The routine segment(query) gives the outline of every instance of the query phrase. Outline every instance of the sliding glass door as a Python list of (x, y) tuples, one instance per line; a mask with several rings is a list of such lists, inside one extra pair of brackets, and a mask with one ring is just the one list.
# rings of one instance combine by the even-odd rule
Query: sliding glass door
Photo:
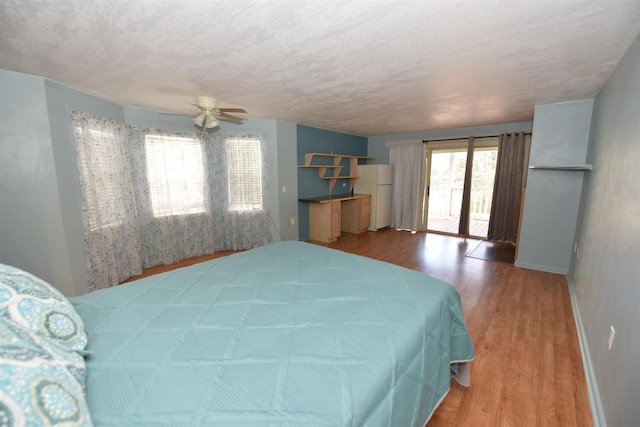
[(465, 169), (467, 154), (466, 149), (429, 149), (427, 155), (427, 161), (430, 165), (428, 177), (428, 209), (424, 210), (428, 212), (427, 219), (427, 230), (451, 234), (457, 234), (459, 225)]
[[(458, 235), (460, 225), (468, 148), (468, 140), (449, 143), (433, 144), (427, 150), (427, 195), (425, 203), (427, 231)], [(497, 154), (497, 139), (493, 138), (486, 140), (476, 139), (474, 143), (472, 165), (471, 169), (469, 215), (469, 235), (473, 237), (486, 238), (490, 213)]]

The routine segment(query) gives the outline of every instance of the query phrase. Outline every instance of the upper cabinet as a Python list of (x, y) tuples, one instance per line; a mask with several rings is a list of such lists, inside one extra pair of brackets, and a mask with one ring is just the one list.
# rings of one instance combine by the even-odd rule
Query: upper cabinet
[(539, 169), (570, 167), (587, 167), (588, 146), (590, 131), (590, 121), (593, 108), (593, 100), (582, 100), (555, 104), (537, 105), (535, 109), (529, 165)]
[[(350, 184), (349, 187), (349, 193), (353, 190), (354, 183), (358, 176), (357, 170), (358, 164), (358, 160), (362, 159), (367, 161), (375, 159), (371, 157), (322, 153), (305, 153), (305, 165), (298, 165), (302, 168), (317, 168), (318, 170), (320, 179), (329, 180), (329, 195), (331, 195), (337, 179), (348, 179)], [(341, 175), (341, 171), (348, 166), (347, 174)]]

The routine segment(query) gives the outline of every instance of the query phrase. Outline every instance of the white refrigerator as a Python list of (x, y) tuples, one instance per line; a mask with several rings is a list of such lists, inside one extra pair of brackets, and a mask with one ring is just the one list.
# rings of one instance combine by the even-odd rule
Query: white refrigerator
[(375, 164), (369, 165), (358, 165), (357, 169), (359, 178), (355, 179), (354, 190), (355, 193), (372, 195), (371, 204), (370, 226), (368, 230), (373, 231), (385, 227), (390, 226), (391, 220), (393, 170), (391, 165)]

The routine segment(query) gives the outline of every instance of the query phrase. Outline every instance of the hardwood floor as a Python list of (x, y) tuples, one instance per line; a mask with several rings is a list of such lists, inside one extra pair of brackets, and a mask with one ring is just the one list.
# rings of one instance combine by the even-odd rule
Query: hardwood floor
[[(321, 245), (385, 261), (423, 272), (453, 284), (460, 294), (466, 323), (474, 344), (476, 359), (471, 364), (471, 387), (465, 388), (452, 380), (450, 391), (434, 414), (427, 426), (593, 426), (583, 366), (567, 283), (564, 276), (519, 268), (508, 264), (465, 257), (480, 241), (436, 234), (399, 232), (392, 230), (355, 234), (343, 233), (336, 243)], [(156, 267), (164, 271), (232, 253), (226, 252), (184, 261), (177, 265)], [(144, 275), (160, 272), (147, 269)]]
[(429, 427), (440, 426), (592, 426), (590, 405), (576, 328), (566, 278), (561, 275), (519, 268), (509, 264), (486, 261), (464, 256), (478, 244), (478, 240), (423, 233), (413, 234), (391, 230), (381, 230), (357, 235), (344, 233), (336, 242), (324, 246), (362, 255), (421, 271), (453, 284), (460, 293), (466, 323), (474, 344), (476, 359), (471, 364), (471, 387), (464, 388), (452, 380), (451, 389), (429, 422)]
[(225, 251), (220, 251), (213, 254), (207, 254), (182, 260), (176, 263), (167, 265), (158, 265), (144, 269), (142, 274), (137, 276), (132, 277), (122, 282), (125, 283), (145, 277), (184, 267), (198, 263), (221, 257), (235, 253), (236, 251), (227, 250)]

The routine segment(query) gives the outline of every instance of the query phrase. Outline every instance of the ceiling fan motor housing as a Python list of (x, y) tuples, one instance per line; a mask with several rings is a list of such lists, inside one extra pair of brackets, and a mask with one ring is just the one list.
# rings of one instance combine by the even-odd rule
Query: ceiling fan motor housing
[(196, 97), (196, 104), (200, 107), (204, 109), (209, 110), (215, 109), (217, 105), (217, 101), (215, 98), (203, 96), (198, 96), (200, 97)]

